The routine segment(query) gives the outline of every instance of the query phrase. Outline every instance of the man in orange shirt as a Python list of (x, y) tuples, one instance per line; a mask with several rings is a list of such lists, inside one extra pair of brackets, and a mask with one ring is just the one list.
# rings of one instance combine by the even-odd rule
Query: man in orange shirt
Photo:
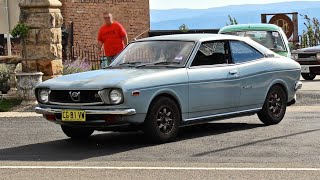
[(105, 61), (102, 62), (101, 67), (102, 68), (106, 67), (108, 62), (110, 63), (114, 58), (117, 55), (124, 49), (125, 45), (127, 45), (128, 41), (127, 33), (121, 24), (117, 22), (114, 22), (113, 19), (112, 14), (108, 12), (107, 12), (103, 14), (104, 21), (105, 19), (105, 23), (100, 29), (98, 35), (98, 47), (100, 51), (100, 55), (103, 54), (102, 49), (102, 44), (104, 47), (104, 49), (107, 62)]

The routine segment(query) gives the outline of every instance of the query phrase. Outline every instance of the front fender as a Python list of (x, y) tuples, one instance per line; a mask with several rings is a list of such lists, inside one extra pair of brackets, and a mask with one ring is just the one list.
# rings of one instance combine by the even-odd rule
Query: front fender
[(281, 85), (284, 89), (286, 94), (287, 94), (287, 98), (289, 102), (289, 98), (291, 100), (289, 97), (289, 90), (288, 86), (286, 82), (280, 79), (276, 79), (274, 80), (270, 83), (268, 88), (267, 89), (267, 90), (264, 95), (265, 99), (266, 99), (268, 93), (272, 86), (276, 85), (277, 84)]

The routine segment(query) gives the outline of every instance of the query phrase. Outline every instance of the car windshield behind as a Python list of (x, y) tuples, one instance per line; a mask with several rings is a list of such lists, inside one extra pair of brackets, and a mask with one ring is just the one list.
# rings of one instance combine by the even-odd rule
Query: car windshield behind
[(284, 44), (281, 36), (279, 32), (275, 31), (240, 31), (236, 32), (229, 32), (224, 34), (228, 34), (233, 35), (244, 37), (248, 37), (257, 42), (268, 48), (273, 51), (277, 52), (282, 51), (286, 51), (286, 48)]
[(142, 42), (137, 42), (129, 44), (119, 55), (110, 66), (112, 67), (125, 66), (132, 66), (136, 67), (149, 66), (166, 66), (181, 67), (185, 66), (185, 64), (192, 50), (195, 43), (194, 42), (180, 41), (140, 41)]

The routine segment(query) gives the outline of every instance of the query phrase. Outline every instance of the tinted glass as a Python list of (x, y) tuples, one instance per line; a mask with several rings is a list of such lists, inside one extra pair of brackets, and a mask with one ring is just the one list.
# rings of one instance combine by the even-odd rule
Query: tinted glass
[(225, 42), (204, 42), (200, 47), (194, 60), (193, 61), (192, 66), (214, 65), (217, 64), (223, 64), (227, 63), (227, 56), (225, 48)]
[(161, 65), (161, 66), (165, 65), (184, 66), (192, 50), (195, 43), (194, 42), (174, 41), (146, 41), (144, 42), (138, 42), (132, 43), (125, 48), (119, 55), (111, 65), (113, 67), (131, 64), (132, 65), (150, 65), (154, 66)]
[(235, 35), (243, 37), (248, 37), (266, 47), (273, 51), (277, 52), (286, 51), (286, 48), (284, 44), (280, 33), (276, 31), (239, 31), (237, 32), (229, 32), (224, 34), (226, 34)]
[(237, 41), (231, 41), (230, 44), (231, 52), (234, 64), (235, 63), (241, 63), (254, 60), (259, 59), (264, 57), (261, 53), (247, 44), (243, 42)]

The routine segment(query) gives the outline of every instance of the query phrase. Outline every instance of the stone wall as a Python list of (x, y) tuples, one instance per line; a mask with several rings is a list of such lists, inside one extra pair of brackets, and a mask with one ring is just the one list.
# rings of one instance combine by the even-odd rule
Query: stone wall
[(20, 20), (27, 25), (30, 29), (28, 35), (25, 39), (25, 55), (26, 61), (23, 61), (23, 72), (40, 72), (44, 73), (43, 80), (46, 80), (58, 76), (62, 75), (62, 56), (61, 33), (61, 27), (63, 22), (63, 18), (60, 9), (62, 5), (60, 1), (56, 0), (23, 0), (20, 4), (21, 12), (20, 16)]
[(149, 0), (61, 0), (62, 4), (62, 14), (64, 18), (64, 22), (68, 28), (70, 21), (74, 21), (74, 43), (79, 43), (79, 45), (89, 47), (97, 43), (97, 33), (99, 29), (103, 22), (101, 14), (106, 11), (113, 13), (114, 19), (122, 24), (128, 32), (129, 40), (130, 41), (137, 36), (145, 31), (150, 28), (150, 19)]

